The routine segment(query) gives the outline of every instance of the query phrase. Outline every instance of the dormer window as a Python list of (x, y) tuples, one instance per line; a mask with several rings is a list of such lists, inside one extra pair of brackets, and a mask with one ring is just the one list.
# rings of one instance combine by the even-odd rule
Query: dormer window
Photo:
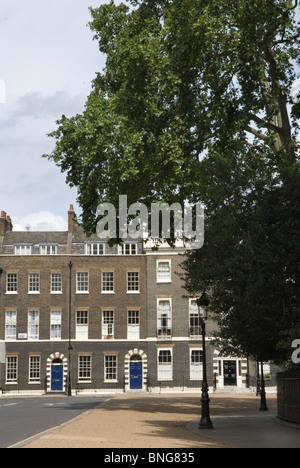
[(58, 251), (58, 246), (55, 244), (48, 244), (46, 245), (40, 245), (40, 255), (57, 255)]
[(118, 254), (121, 255), (137, 255), (138, 253), (138, 244), (136, 243), (126, 243), (118, 245)]
[(32, 245), (21, 244), (19, 245), (15, 245), (14, 247), (14, 251), (15, 255), (31, 255), (32, 251)]
[(86, 243), (85, 246), (85, 254), (87, 255), (96, 256), (101, 255), (105, 255), (105, 244), (103, 243)]

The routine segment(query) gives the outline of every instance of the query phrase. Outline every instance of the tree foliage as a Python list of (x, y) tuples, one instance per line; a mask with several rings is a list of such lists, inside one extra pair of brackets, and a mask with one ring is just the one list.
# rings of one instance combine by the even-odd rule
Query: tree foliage
[(126, 4), (117, 5), (113, 2), (91, 10), (92, 20), (90, 26), (102, 52), (107, 56), (106, 67), (97, 75), (83, 113), (72, 118), (62, 117), (52, 135), (56, 140), (56, 145), (49, 157), (66, 173), (68, 184), (78, 186), (78, 200), (83, 210), (82, 222), (87, 232), (95, 231), (98, 202), (108, 201), (117, 205), (119, 194), (127, 194), (129, 203), (163, 201), (167, 202), (202, 201), (206, 207), (206, 241), (204, 249), (192, 253), (186, 263), (186, 283), (190, 293), (198, 293), (204, 287), (209, 288), (212, 299), (212, 310), (218, 314), (223, 342), (230, 348), (264, 359), (278, 356), (278, 341), (290, 340), (290, 331), (299, 321), (299, 152), (298, 133), (299, 105), (291, 100), (290, 94), (299, 57), (300, 27), (295, 15), (298, 10), (298, 0), (132, 0)]

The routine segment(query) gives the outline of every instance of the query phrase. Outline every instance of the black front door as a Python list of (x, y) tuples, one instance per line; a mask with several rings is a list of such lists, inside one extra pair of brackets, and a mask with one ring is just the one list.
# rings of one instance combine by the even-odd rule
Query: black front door
[(224, 361), (224, 386), (236, 386), (237, 384), (237, 368), (236, 361)]

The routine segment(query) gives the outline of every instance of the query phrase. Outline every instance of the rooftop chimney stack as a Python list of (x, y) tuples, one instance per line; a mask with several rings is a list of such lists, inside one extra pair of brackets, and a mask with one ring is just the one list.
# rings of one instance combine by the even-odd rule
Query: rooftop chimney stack
[(4, 237), (7, 231), (8, 224), (7, 221), (7, 216), (5, 211), (1, 211), (0, 226), (0, 237)]
[(74, 209), (74, 207), (71, 203), (68, 213), (68, 232), (69, 234), (74, 233), (74, 228), (76, 220), (75, 221), (76, 215)]
[(6, 232), (12, 232), (13, 230), (12, 220), (11, 220), (10, 216), (7, 216), (6, 219)]
[(74, 209), (74, 207), (71, 203), (68, 213), (68, 240), (67, 253), (70, 254), (72, 253), (72, 238), (73, 238), (76, 221), (76, 215)]

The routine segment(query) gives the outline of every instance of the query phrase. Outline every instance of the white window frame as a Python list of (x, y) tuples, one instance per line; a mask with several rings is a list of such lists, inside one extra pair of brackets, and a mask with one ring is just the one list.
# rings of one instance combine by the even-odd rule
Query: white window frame
[(11, 295), (19, 294), (18, 293), (18, 273), (16, 272), (7, 272), (6, 277), (6, 294)]
[(189, 326), (190, 336), (193, 337), (200, 337), (202, 333), (201, 325), (201, 321), (200, 318), (202, 315), (199, 316), (199, 311), (196, 298), (190, 298), (189, 301)]
[(40, 254), (45, 256), (56, 255), (58, 254), (58, 245), (56, 244), (41, 244), (39, 248)]
[(127, 339), (130, 340), (135, 340), (140, 339), (140, 310), (136, 309), (128, 309), (127, 314)]
[[(14, 355), (8, 355), (10, 356), (6, 356), (6, 384), (17, 384), (18, 382), (18, 356)], [(9, 378), (8, 379), (9, 374), (13, 374), (14, 376)]]
[(15, 245), (14, 248), (14, 255), (19, 256), (24, 256), (31, 255), (32, 253), (32, 244), (28, 245), (25, 245), (21, 244), (23, 245)]
[[(164, 381), (173, 381), (173, 348), (158, 348), (157, 361), (157, 379), (159, 382)], [(171, 362), (160, 362), (161, 356), (162, 358), (162, 353), (170, 353)]]
[[(104, 357), (104, 382), (107, 383), (117, 383), (118, 381), (118, 355), (116, 354), (105, 354)], [(109, 359), (113, 359), (114, 361), (109, 362)]]
[(78, 383), (91, 383), (92, 381), (92, 355), (90, 354), (80, 354), (78, 357)]
[[(160, 284), (172, 283), (172, 264), (170, 259), (159, 259), (158, 261), (157, 259), (156, 267), (157, 283)], [(168, 265), (168, 269), (162, 269), (162, 264), (167, 265)]]
[[(171, 337), (172, 335), (172, 299), (170, 298), (158, 298), (157, 301), (157, 335), (158, 337), (163, 336), (167, 336)], [(160, 306), (160, 303), (169, 303), (169, 307), (168, 309), (167, 307), (165, 312), (162, 308), (164, 306)]]
[(89, 328), (89, 310), (85, 309), (79, 309), (77, 310), (76, 311), (76, 340), (88, 340)]
[(56, 340), (57, 341), (62, 339), (62, 310), (60, 309), (52, 309), (50, 312), (50, 339), (54, 341)]
[(40, 272), (29, 272), (28, 275), (28, 294), (32, 294), (32, 295), (36, 294), (40, 294)]
[(40, 312), (41, 311), (32, 309), (33, 310), (28, 310), (28, 340), (33, 341), (37, 341), (39, 340), (40, 326)]
[(105, 243), (91, 242), (85, 244), (85, 255), (92, 256), (98, 256), (105, 255), (106, 253), (106, 245)]
[(138, 255), (138, 243), (134, 243), (124, 242), (126, 243), (120, 244), (118, 246), (118, 254), (121, 255)]
[(5, 340), (8, 341), (15, 341), (17, 338), (17, 311), (15, 310), (6, 310), (5, 313)]
[(102, 313), (102, 339), (114, 339), (114, 332), (115, 322), (114, 324), (115, 317), (114, 310), (110, 309), (109, 309), (104, 310), (103, 308)]
[[(103, 271), (101, 275), (101, 290), (102, 294), (115, 294), (114, 289), (115, 277), (114, 272), (110, 271)], [(106, 277), (105, 279), (105, 275), (111, 275), (110, 277)]]
[(87, 271), (80, 271), (76, 272), (76, 294), (89, 294), (89, 272)]
[(60, 272), (52, 272), (50, 278), (50, 293), (53, 294), (62, 294), (62, 273)]
[(39, 355), (30, 355), (29, 358), (29, 384), (40, 384), (41, 382), (41, 356)]
[(138, 271), (128, 271), (127, 274), (127, 294), (140, 294), (140, 272)]
[[(190, 380), (193, 381), (202, 381), (203, 379), (203, 361), (204, 363), (203, 356), (203, 349), (201, 348), (191, 348), (190, 351)], [(193, 362), (193, 353), (196, 353), (195, 352), (200, 354), (200, 361), (197, 360), (197, 362)], [(202, 360), (201, 357), (201, 353), (202, 355)]]

